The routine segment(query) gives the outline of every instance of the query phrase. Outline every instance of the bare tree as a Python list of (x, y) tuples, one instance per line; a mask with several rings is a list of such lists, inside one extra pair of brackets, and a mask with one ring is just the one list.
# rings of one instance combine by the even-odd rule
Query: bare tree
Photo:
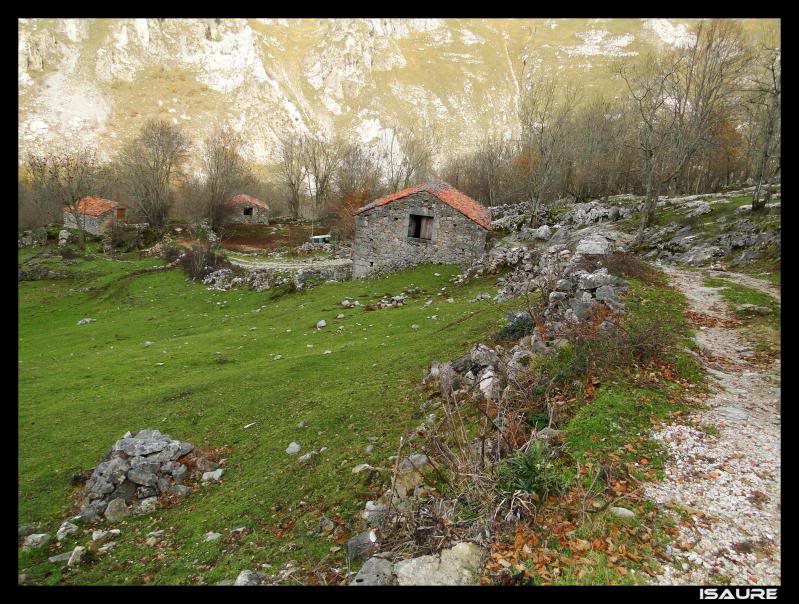
[(653, 220), (660, 187), (674, 181), (689, 162), (703, 146), (708, 144), (718, 126), (718, 121), (725, 113), (725, 105), (730, 102), (743, 74), (749, 59), (743, 40), (740, 26), (729, 20), (702, 20), (698, 26), (693, 42), (686, 47), (648, 55), (638, 64), (621, 63), (615, 70), (626, 83), (639, 123), (637, 144), (641, 154), (641, 167), (646, 199), (637, 237), (638, 242), (642, 239), (644, 230)]
[[(752, 139), (754, 154), (754, 175), (756, 183), (752, 201), (752, 210), (756, 211), (765, 206), (770, 195), (769, 180), (780, 172), (780, 159), (781, 83), (781, 52), (775, 30), (770, 30), (766, 35), (757, 48), (753, 72), (746, 84), (746, 90), (749, 94), (748, 102), (752, 119), (753, 135)], [(761, 191), (766, 182), (765, 196), (761, 199)]]
[(290, 134), (281, 139), (279, 173), (281, 184), (287, 189), (289, 206), (293, 218), (297, 219), (299, 215), (302, 189), (305, 178), (305, 165), (303, 144), (304, 140), (300, 135)]
[(164, 121), (151, 120), (146, 123), (137, 137), (124, 147), (119, 156), (120, 181), (129, 201), (150, 224), (156, 228), (160, 228), (165, 224), (172, 201), (172, 185), (176, 177), (180, 176), (183, 163), (187, 159), (190, 148), (190, 142), (179, 127)]
[(576, 88), (568, 83), (563, 83), (551, 74), (543, 74), (525, 91), (520, 104), (520, 118), (523, 142), (531, 154), (529, 165), (531, 190), (527, 191), (531, 205), (531, 225), (535, 221), (546, 194), (554, 180), (556, 171), (562, 164), (565, 159), (570, 121), (576, 102)]
[(223, 228), (229, 211), (226, 202), (230, 197), (243, 191), (254, 183), (254, 177), (249, 167), (240, 154), (239, 150), (243, 141), (241, 136), (229, 127), (222, 127), (217, 129), (203, 142), (202, 161), (204, 175), (203, 194), (207, 217), (211, 226), (218, 231)]
[(361, 145), (354, 143), (344, 147), (342, 159), (334, 178), (334, 186), (338, 219), (336, 227), (338, 236), (342, 239), (350, 239), (354, 236), (355, 213), (364, 205), (382, 193), (382, 187), (380, 183), (380, 170), (373, 153)]
[(314, 208), (314, 220), (318, 219), (320, 210), (331, 192), (334, 182), (334, 178), (343, 159), (345, 147), (342, 141), (338, 139), (329, 141), (317, 136), (306, 136), (302, 144), (304, 173), (309, 196), (313, 200)]
[(640, 153), (641, 180), (645, 191), (645, 200), (637, 238), (642, 238), (644, 229), (650, 224), (654, 216), (659, 188), (658, 174), (666, 151), (666, 147), (677, 119), (676, 113), (670, 109), (669, 94), (672, 87), (670, 83), (674, 79), (682, 57), (675, 53), (661, 54), (649, 53), (637, 65), (626, 62), (617, 64), (616, 73), (625, 81), (630, 94), (632, 107), (638, 120), (636, 145)]
[(478, 171), (482, 180), (485, 192), (484, 201), (490, 206), (496, 205), (500, 202), (505, 182), (505, 178), (508, 171), (511, 152), (511, 147), (508, 141), (496, 134), (492, 133), (486, 136), (482, 141), (476, 155), (476, 160)]
[(569, 165), (567, 186), (570, 194), (579, 201), (600, 196), (605, 198), (614, 191), (622, 166), (629, 124), (623, 106), (603, 97), (595, 97), (575, 114), (570, 138), (572, 142), (568, 145)]
[(354, 193), (365, 192), (373, 196), (377, 195), (380, 190), (380, 176), (379, 167), (374, 157), (364, 148), (358, 144), (350, 144), (343, 149), (341, 161), (335, 175), (335, 183), (336, 195), (342, 200)]
[(79, 245), (83, 248), (85, 244), (85, 215), (78, 212), (78, 203), (83, 197), (94, 194), (97, 187), (99, 170), (96, 153), (93, 149), (80, 149), (73, 151), (54, 151), (42, 156), (29, 155), (25, 164), (33, 201), (38, 207), (43, 208), (54, 205), (68, 210), (74, 215), (79, 232)]
[(431, 177), (433, 173), (433, 155), (437, 139), (435, 132), (430, 129), (416, 128), (403, 128), (398, 126), (391, 129), (382, 139), (383, 151), (380, 160), (380, 164), (389, 190), (394, 191), (406, 188)]

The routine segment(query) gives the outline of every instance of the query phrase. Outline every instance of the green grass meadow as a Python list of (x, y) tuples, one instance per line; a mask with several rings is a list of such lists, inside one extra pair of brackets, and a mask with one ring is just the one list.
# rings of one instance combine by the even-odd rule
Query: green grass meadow
[[(72, 474), (95, 466), (111, 445), (127, 431), (155, 428), (228, 459), (221, 483), (201, 487), (184, 501), (145, 517), (128, 517), (118, 525), (123, 531), (116, 548), (93, 563), (62, 577), (59, 564), (50, 564), (46, 557), (86, 542), (89, 528), (63, 543), (20, 554), (19, 565), (33, 583), (146, 583), (163, 584), (212, 583), (265, 563), (276, 566), (291, 559), (309, 567), (322, 561), (346, 566), (346, 553), (324, 538), (309, 536), (322, 514), (341, 515), (350, 530), (366, 500), (374, 495), (361, 475), (352, 475), (351, 468), (359, 463), (383, 464), (396, 449), (400, 436), (418, 424), (418, 407), (424, 400), (419, 383), (431, 361), (453, 358), (497, 331), (510, 307), (487, 301), (469, 303), (477, 294), (494, 290), (493, 278), (455, 286), (448, 281), (459, 269), (452, 266), (424, 266), (378, 279), (323, 285), (307, 292), (281, 295), (242, 289), (216, 293), (188, 281), (181, 270), (142, 271), (162, 264), (160, 260), (110, 259), (92, 255), (66, 268), (58, 256), (34, 257), (34, 252), (22, 250), (19, 263), (41, 262), (71, 273), (68, 279), (19, 282), (19, 523), (39, 522), (51, 534), (72, 511)], [(404, 307), (371, 311), (343, 308), (339, 302), (348, 295), (365, 305), (410, 286), (421, 288)], [(206, 531), (222, 532), (241, 526), (253, 529), (240, 544), (203, 543)], [(301, 454), (327, 446), (316, 464), (305, 466), (284, 452), (291, 440), (301, 444)], [(165, 529), (167, 547), (156, 549), (143, 544), (147, 531)], [(297, 521), (290, 530), (275, 529), (288, 517)], [(364, 453), (370, 436), (378, 439), (371, 454)], [(93, 324), (76, 325), (84, 317), (97, 319)], [(319, 319), (328, 321), (325, 329), (314, 328)]]

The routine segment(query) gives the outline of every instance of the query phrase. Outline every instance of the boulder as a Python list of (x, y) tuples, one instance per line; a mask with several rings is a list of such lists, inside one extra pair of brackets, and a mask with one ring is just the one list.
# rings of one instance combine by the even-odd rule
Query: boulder
[(211, 472), (207, 472), (203, 473), (202, 478), (203, 482), (213, 481), (216, 482), (220, 480), (222, 475), (224, 471), (222, 468), (218, 468), (218, 469)]
[(615, 516), (621, 518), (627, 519), (631, 519), (635, 517), (635, 513), (627, 508), (611, 506), (608, 510)]
[(57, 541), (62, 541), (67, 537), (79, 531), (79, 527), (75, 525), (68, 521), (64, 521), (61, 525), (56, 534)]
[(44, 533), (33, 533), (26, 537), (23, 543), (23, 549), (26, 550), (34, 549), (42, 546), (49, 542), (52, 537), (48, 534)]
[(399, 585), (472, 585), (478, 581), (483, 553), (482, 548), (475, 544), (467, 542), (462, 542), (449, 549), (444, 550), (438, 555), (429, 555), (398, 562), (394, 565), (394, 571)]
[(494, 366), (499, 362), (499, 358), (496, 352), (484, 344), (478, 344), (471, 351), (470, 356), (472, 363), (483, 367), (490, 366)]
[(128, 471), (127, 476), (128, 479), (135, 484), (150, 487), (156, 486), (157, 478), (155, 473), (141, 468), (135, 468)]
[(373, 501), (366, 501), (365, 508), (361, 515), (366, 522), (367, 526), (376, 527), (380, 525), (385, 518), (387, 509), (385, 504), (380, 503), (376, 503)]
[(113, 448), (114, 451), (121, 451), (130, 457), (139, 456), (144, 456), (161, 451), (167, 446), (169, 440), (143, 439), (138, 437), (131, 438), (124, 438), (117, 441)]
[(603, 255), (608, 253), (610, 246), (609, 240), (602, 236), (597, 234), (594, 234), (579, 241), (575, 248), (575, 253), (579, 254), (594, 255)]
[(376, 530), (371, 530), (351, 538), (347, 544), (347, 554), (350, 561), (357, 561), (367, 558), (378, 551), (378, 542)]
[(136, 514), (141, 515), (148, 514), (154, 512), (157, 508), (158, 502), (157, 497), (149, 497), (142, 500), (135, 509)]
[(83, 557), (86, 551), (86, 548), (82, 546), (76, 546), (72, 552), (67, 562), (67, 567), (75, 567), (80, 565), (83, 559)]
[(171, 487), (169, 492), (176, 495), (180, 497), (184, 497), (188, 496), (191, 492), (191, 488), (184, 485), (176, 484)]
[(268, 578), (264, 573), (248, 570), (243, 570), (238, 576), (233, 584), (236, 586), (258, 586), (265, 585)]
[(386, 585), (391, 585), (393, 578), (393, 564), (388, 560), (378, 557), (370, 557), (363, 565), (350, 584), (355, 586)]
[(59, 563), (68, 561), (72, 555), (72, 551), (70, 551), (48, 557), (48, 561), (52, 563)]
[(116, 522), (129, 515), (130, 511), (124, 499), (120, 498), (116, 498), (108, 503), (104, 514), (107, 520), (111, 522)]
[(23, 524), (18, 527), (18, 537), (21, 538), (26, 537), (30, 535), (35, 533), (37, 529), (37, 526), (32, 524)]

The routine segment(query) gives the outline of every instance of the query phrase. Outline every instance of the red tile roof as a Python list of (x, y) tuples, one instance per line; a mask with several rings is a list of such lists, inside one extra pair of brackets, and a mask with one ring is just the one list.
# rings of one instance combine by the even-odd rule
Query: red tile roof
[[(97, 217), (102, 215), (117, 208), (118, 206), (117, 202), (106, 199), (87, 196), (80, 199), (76, 205), (79, 214)], [(72, 213), (72, 208), (67, 208), (64, 210)]]
[(235, 196), (231, 197), (226, 200), (226, 204), (231, 206), (236, 205), (254, 205), (264, 210), (270, 210), (266, 203), (258, 199), (248, 195), (244, 194), (240, 194)]
[(409, 196), (419, 192), (427, 192), (454, 209), (458, 211), (483, 228), (490, 230), (491, 221), (488, 209), (450, 185), (438, 179), (434, 179), (416, 186), (404, 189), (378, 199), (359, 209), (355, 214), (360, 214)]

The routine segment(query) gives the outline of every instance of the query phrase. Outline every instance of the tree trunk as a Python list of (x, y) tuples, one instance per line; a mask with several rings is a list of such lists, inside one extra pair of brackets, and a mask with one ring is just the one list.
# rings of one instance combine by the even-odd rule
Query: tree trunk
[(657, 198), (654, 194), (654, 169), (648, 165), (647, 170), (648, 174), (646, 179), (645, 200), (644, 206), (642, 210), (641, 219), (635, 241), (636, 245), (640, 244), (643, 240), (644, 231), (650, 224), (653, 220), (656, 206)]

